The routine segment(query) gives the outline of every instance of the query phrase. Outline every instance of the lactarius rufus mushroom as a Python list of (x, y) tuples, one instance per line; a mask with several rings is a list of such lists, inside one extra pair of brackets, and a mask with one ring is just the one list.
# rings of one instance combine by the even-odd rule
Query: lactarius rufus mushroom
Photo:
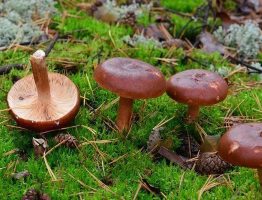
[(80, 98), (78, 89), (70, 79), (63, 75), (56, 73), (52, 73), (48, 72), (45, 62), (45, 53), (41, 50), (37, 50), (30, 58), (33, 74), (25, 77), (15, 83), (9, 92), (7, 98), (8, 105), (12, 116), (19, 125), (25, 128), (39, 132), (43, 132), (63, 127), (73, 120), (79, 110), (80, 104)]
[(164, 93), (166, 88), (166, 82), (164, 77), (160, 71), (152, 66), (148, 64), (138, 60), (127, 58), (112, 58), (107, 60), (96, 68), (94, 73), (94, 77), (96, 81), (101, 87), (106, 89), (120, 96), (118, 113), (116, 123), (120, 133), (129, 129), (131, 120), (132, 113), (133, 99), (145, 99), (158, 97)]
[(251, 168), (256, 168), (258, 172), (259, 180), (261, 188), (262, 190), (262, 123), (245, 123), (247, 124), (242, 124), (234, 126), (225, 133), (221, 138), (218, 147), (218, 153), (222, 158), (224, 160), (234, 165), (246, 167)]
[(225, 99), (227, 95), (228, 90), (228, 86), (225, 80), (217, 74), (209, 71), (198, 69), (194, 69), (190, 70), (187, 70), (176, 74), (171, 77), (167, 82), (167, 94), (173, 99), (181, 103), (188, 105), (188, 109), (187, 120), (188, 123), (192, 123), (198, 117), (199, 113), (200, 106), (207, 106), (215, 104)]

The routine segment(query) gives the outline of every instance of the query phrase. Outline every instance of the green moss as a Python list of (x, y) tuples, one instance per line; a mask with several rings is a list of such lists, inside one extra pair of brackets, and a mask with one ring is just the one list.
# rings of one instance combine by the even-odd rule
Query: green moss
[(162, 0), (161, 3), (163, 6), (176, 11), (185, 12), (190, 12), (190, 13), (196, 9), (198, 7), (206, 1), (203, 0), (189, 0), (185, 2), (186, 1), (180, 0), (175, 0), (177, 1), (171, 0)]
[[(179, 146), (178, 134), (189, 133), (198, 138), (199, 133), (195, 125), (184, 125), (184, 119), (187, 107), (174, 101), (165, 94), (158, 98), (144, 101), (140, 100), (135, 101), (133, 112), (139, 116), (138, 121), (134, 122), (127, 138), (121, 137), (106, 125), (105, 120), (116, 120), (117, 104), (113, 104), (110, 108), (102, 109), (98, 113), (94, 113), (90, 106), (96, 109), (102, 105), (109, 105), (117, 96), (99, 87), (93, 78), (93, 68), (100, 62), (114, 56), (127, 56), (148, 62), (160, 69), (165, 75), (167, 79), (175, 73), (186, 69), (197, 68), (207, 69), (209, 65), (213, 64), (217, 70), (223, 66), (235, 70), (225, 59), (218, 54), (207, 54), (200, 50), (194, 50), (190, 55), (199, 61), (194, 62), (185, 58), (185, 52), (181, 49), (169, 50), (147, 46), (139, 46), (135, 48), (130, 48), (120, 40), (124, 35), (131, 34), (130, 28), (111, 26), (81, 14), (81, 18), (67, 18), (63, 24), (57, 18), (57, 28), (64, 34), (69, 33), (82, 42), (66, 42), (58, 41), (48, 58), (49, 70), (64, 73), (79, 87), (81, 95), (86, 97), (86, 106), (82, 103), (80, 111), (71, 125), (83, 125), (83, 126), (66, 130), (82, 142), (86, 140), (108, 140), (117, 139), (114, 143), (96, 144), (100, 151), (104, 153), (103, 159), (92, 145), (84, 145), (79, 150), (60, 147), (47, 156), (47, 161), (59, 181), (52, 181), (43, 159), (35, 160), (31, 140), (34, 133), (4, 126), (8, 125), (16, 125), (7, 112), (2, 111), (7, 108), (6, 95), (12, 85), (12, 76), (16, 75), (21, 77), (32, 72), (26, 70), (22, 71), (12, 70), (9, 75), (0, 76), (0, 177), (0, 199), (21, 199), (22, 194), (29, 188), (38, 188), (47, 193), (54, 199), (79, 199), (79, 193), (83, 199), (118, 199), (122, 197), (126, 199), (133, 199), (141, 177), (145, 178), (149, 183), (158, 188), (170, 199), (197, 199), (199, 190), (203, 187), (208, 177), (199, 175), (192, 171), (184, 170), (162, 159), (155, 161), (145, 151), (147, 140), (152, 130), (160, 121), (172, 118), (169, 122), (165, 124), (165, 129), (160, 133), (163, 137), (173, 140), (173, 151)], [(201, 108), (199, 124), (207, 134), (215, 135), (224, 133), (224, 118), (229, 110), (233, 111), (233, 116), (243, 115), (253, 119), (262, 120), (262, 114), (258, 103), (262, 97), (262, 87), (254, 87), (247, 90), (240, 86), (255, 80), (252, 76), (238, 72), (229, 78), (231, 85), (229, 95), (226, 100), (214, 106)], [(244, 168), (234, 168), (228, 175), (231, 180), (231, 186), (223, 185), (216, 186), (203, 194), (203, 199), (257, 199), (259, 195), (259, 185), (254, 171)], [(8, 50), (0, 53), (0, 64), (15, 63), (28, 63), (30, 52)], [(75, 73), (66, 70), (55, 60), (56, 58), (67, 59), (74, 62), (77, 68)], [(29, 157), (28, 161), (22, 161), (16, 153), (4, 157), (4, 153), (16, 148), (24, 149)], [(24, 180), (14, 181), (9, 175), (26, 169), (32, 174)], [(108, 184), (112, 192), (107, 191), (99, 186), (86, 170), (87, 169), (98, 178)], [(138, 194), (138, 199), (162, 199), (156, 196), (141, 189)], [(177, 65), (171, 65), (160, 61), (156, 58), (177, 58)], [(52, 139), (55, 134), (48, 134), (47, 138), (51, 148), (55, 145)], [(96, 131), (95, 136), (85, 127), (90, 127)], [(81, 185), (78, 180), (88, 186)], [(87, 186), (95, 188), (95, 192)], [(239, 87), (238, 93), (234, 88)], [(73, 31), (77, 29), (87, 31)]]

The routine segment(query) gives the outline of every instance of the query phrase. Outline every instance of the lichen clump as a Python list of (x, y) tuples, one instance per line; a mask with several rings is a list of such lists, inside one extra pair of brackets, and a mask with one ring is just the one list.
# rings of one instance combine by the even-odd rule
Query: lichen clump
[(262, 36), (261, 31), (258, 25), (255, 23), (251, 21), (247, 21), (244, 25), (233, 24), (226, 30), (221, 27), (220, 27), (214, 32), (214, 36), (218, 39), (219, 42), (229, 47), (235, 48), (238, 56), (239, 57), (246, 59), (251, 58), (256, 58), (259, 52), (262, 47)]
[(41, 31), (38, 25), (34, 23), (35, 20), (49, 16), (56, 12), (55, 6), (55, 2), (52, 0), (29, 0), (25, 1), (21, 0), (9, 0), (7, 1), (2, 1), (0, 4), (0, 14), (1, 12), (0, 19), (0, 46), (4, 46), (9, 45), (12, 43), (20, 43), (29, 42), (36, 38), (40, 36), (42, 32)]
[(113, 16), (114, 16), (116, 20), (118, 20), (124, 18), (127, 14), (128, 13), (134, 13), (137, 17), (142, 15), (145, 12), (149, 12), (152, 6), (152, 3), (146, 4), (141, 4), (135, 3), (135, 2), (129, 5), (118, 5), (117, 1), (115, 0), (106, 0), (100, 9), (103, 10), (104, 13), (109, 13)]
[(123, 41), (127, 44), (131, 46), (137, 46), (142, 45), (154, 47), (160, 48), (162, 47), (162, 43), (153, 38), (148, 38), (146, 37), (142, 34), (134, 34), (133, 37), (131, 37), (128, 35), (122, 38)]

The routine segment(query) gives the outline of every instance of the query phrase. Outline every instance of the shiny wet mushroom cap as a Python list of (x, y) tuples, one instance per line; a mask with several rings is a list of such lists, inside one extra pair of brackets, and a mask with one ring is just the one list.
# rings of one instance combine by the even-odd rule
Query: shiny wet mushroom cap
[(220, 140), (218, 148), (219, 155), (225, 160), (235, 165), (248, 167), (251, 168), (262, 168), (262, 123), (245, 123), (247, 124), (242, 124), (234, 126), (225, 133)]
[(107, 60), (98, 67), (96, 68), (95, 72), (94, 77), (97, 83), (102, 87), (122, 97), (133, 99), (145, 99), (158, 97), (164, 93), (166, 87), (166, 83), (164, 77), (160, 71), (151, 65), (141, 61), (133, 59), (127, 58), (112, 58)]
[(94, 77), (97, 83), (102, 87), (120, 96), (119, 110), (118, 112), (117, 125), (121, 133), (124, 130), (129, 128), (132, 112), (133, 99), (145, 99), (158, 97), (164, 93), (166, 88), (166, 82), (164, 77), (160, 71), (151, 65), (141, 61), (133, 59), (127, 58), (112, 58), (107, 60), (95, 69)]
[(188, 118), (189, 122), (194, 121), (198, 115), (200, 106), (207, 106), (215, 104), (225, 99), (227, 95), (228, 90), (228, 86), (225, 80), (217, 74), (212, 72), (200, 69), (194, 69), (190, 70), (187, 70), (176, 74), (171, 77), (167, 82), (167, 94), (173, 99), (181, 103), (187, 104), (189, 106), (188, 113)]
[(250, 168), (255, 168), (257, 169), (260, 185), (262, 191), (262, 123), (245, 123), (247, 124), (242, 124), (234, 126), (225, 133), (220, 140), (218, 147), (218, 153), (222, 159), (234, 165), (247, 167)]
[(79, 110), (80, 104), (80, 98), (78, 89), (70, 79), (63, 75), (56, 73), (48, 73), (45, 63), (45, 54), (42, 50), (38, 50), (29, 58), (32, 66), (33, 75), (30, 75), (16, 82), (8, 93), (7, 100), (11, 115), (20, 126), (39, 132), (43, 132), (63, 127), (73, 120)]

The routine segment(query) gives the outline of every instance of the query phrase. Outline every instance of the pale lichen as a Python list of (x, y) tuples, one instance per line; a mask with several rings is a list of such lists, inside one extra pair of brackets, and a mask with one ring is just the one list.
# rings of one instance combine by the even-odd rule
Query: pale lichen
[(138, 18), (140, 16), (145, 12), (149, 12), (152, 6), (152, 3), (146, 4), (141, 4), (135, 3), (135, 2), (129, 5), (121, 5), (119, 6), (115, 0), (106, 0), (103, 4), (103, 9), (115, 16), (117, 19), (121, 19), (126, 16), (126, 14), (130, 12), (135, 13), (135, 14)]
[(131, 37), (128, 35), (122, 38), (123, 41), (127, 44), (131, 46), (137, 46), (142, 45), (156, 47), (160, 48), (162, 47), (162, 43), (157, 40), (153, 38), (148, 38), (143, 35), (143, 34), (135, 34)]
[(235, 48), (238, 56), (245, 59), (248, 58), (255, 58), (258, 54), (260, 50), (262, 47), (262, 36), (261, 31), (258, 25), (255, 23), (251, 21), (247, 21), (244, 25), (233, 24), (227, 29), (226, 30), (221, 27), (218, 28), (214, 33), (214, 35), (219, 42), (229, 47)]
[(34, 20), (50, 16), (51, 15), (56, 12), (55, 5), (55, 1), (51, 0), (29, 0), (25, 1), (21, 0), (7, 0), (0, 2), (0, 46), (4, 46), (9, 45), (12, 43), (20, 43), (29, 42), (41, 35), (41, 31), (39, 27), (34, 23)]

